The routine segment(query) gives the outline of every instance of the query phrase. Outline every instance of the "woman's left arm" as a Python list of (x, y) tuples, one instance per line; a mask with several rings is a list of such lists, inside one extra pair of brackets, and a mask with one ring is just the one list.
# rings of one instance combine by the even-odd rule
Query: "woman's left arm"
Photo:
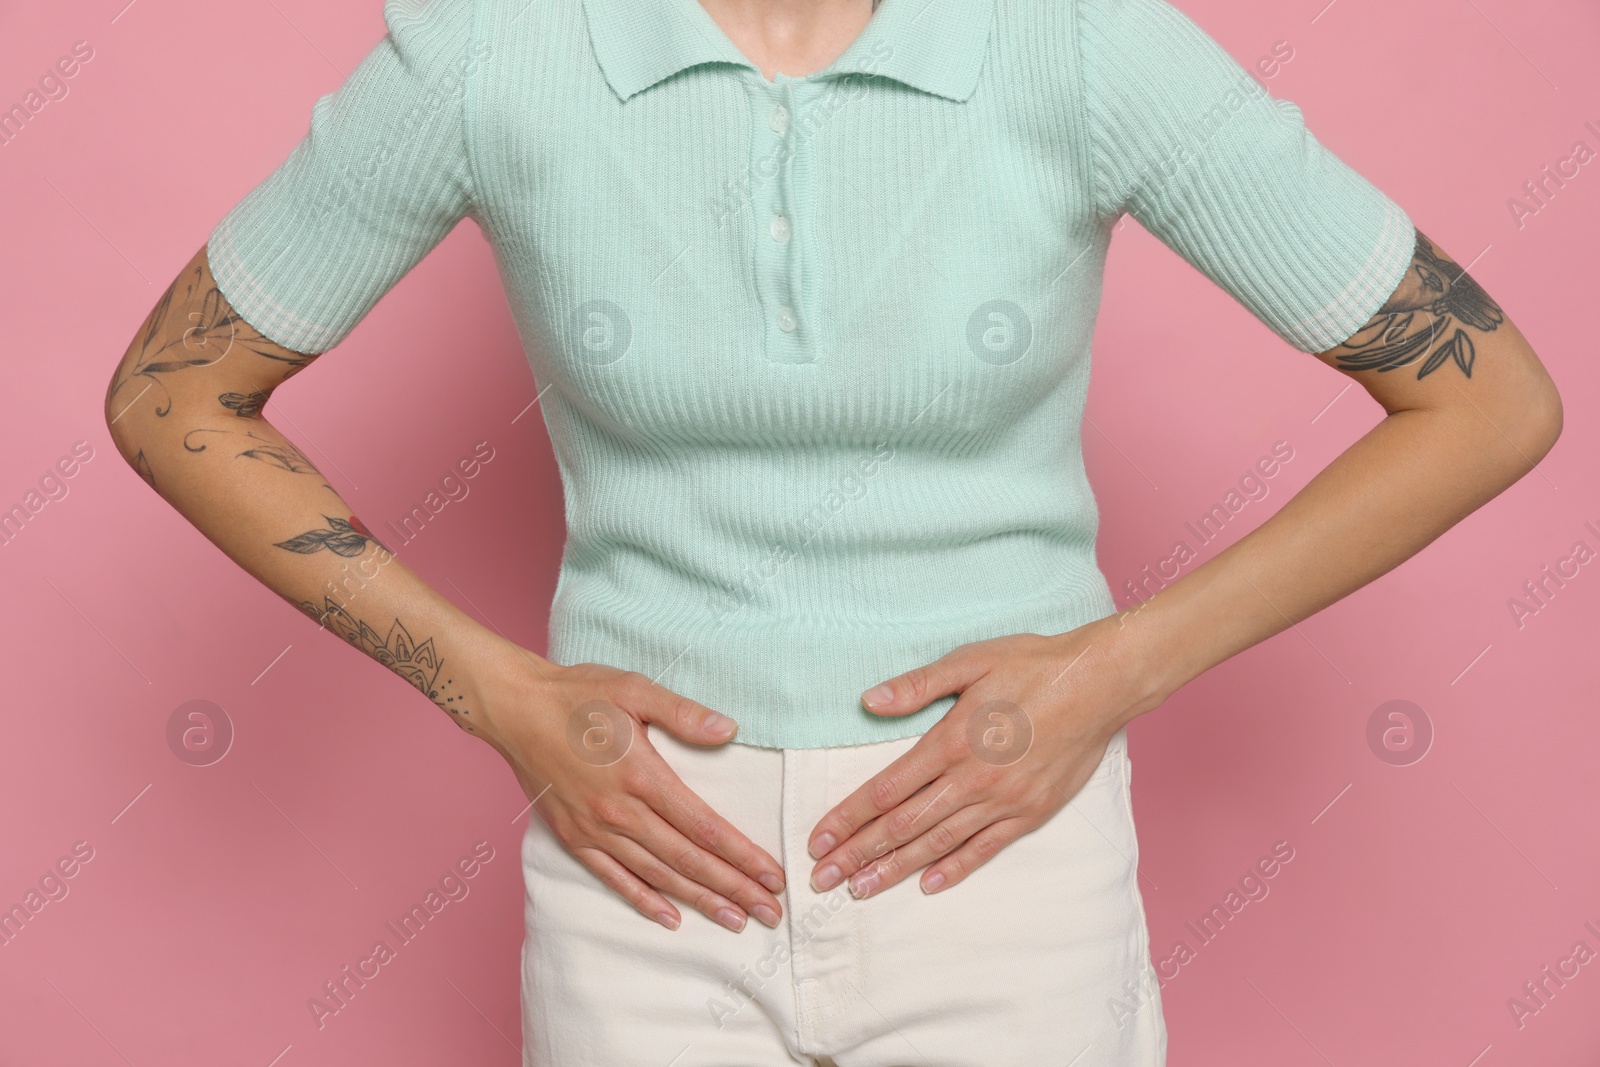
[[(1017, 837), (1043, 824), (1074, 796), (1097, 767), (1113, 734), (1199, 674), (1315, 613), (1396, 567), (1529, 472), (1553, 446), (1562, 428), (1562, 405), (1553, 381), (1519, 330), (1469, 274), (1418, 231), (1411, 265), (1396, 291), (1365, 327), (1318, 357), (1358, 381), (1388, 412), (1382, 421), (1326, 467), (1262, 525), (1204, 564), (1133, 607), (1059, 635), (1019, 634), (963, 645), (935, 661), (887, 680), (862, 698), (869, 710), (882, 715), (905, 715), (946, 694), (960, 694), (956, 703), (912, 748), (823, 816), (812, 833), (813, 887), (824, 892), (847, 876), (856, 897), (876, 892), (927, 866), (920, 883), (927, 893), (955, 884)], [(1030, 737), (1015, 757), (985, 749), (988, 737), (1011, 745), (1020, 734)], [(984, 715), (1002, 707), (998, 734), (970, 721), (984, 704)]]

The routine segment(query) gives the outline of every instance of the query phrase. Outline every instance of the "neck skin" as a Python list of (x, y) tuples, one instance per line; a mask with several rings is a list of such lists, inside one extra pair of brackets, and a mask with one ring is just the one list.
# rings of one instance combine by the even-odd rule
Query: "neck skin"
[(796, 78), (825, 68), (846, 51), (868, 23), (879, 0), (697, 0), (747, 58), (757, 65), (769, 82), (777, 72)]

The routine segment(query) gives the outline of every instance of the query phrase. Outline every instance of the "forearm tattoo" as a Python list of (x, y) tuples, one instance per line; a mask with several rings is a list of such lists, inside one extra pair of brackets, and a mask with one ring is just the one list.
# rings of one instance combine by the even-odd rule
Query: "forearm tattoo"
[[(204, 258), (200, 258), (171, 285), (145, 319), (130, 351), (107, 387), (106, 408), (126, 389), (119, 406), (125, 411), (147, 390), (157, 389), (156, 417), (166, 418), (174, 403), (162, 376), (193, 368), (210, 366), (231, 355), (251, 354), (280, 364), (277, 381), (287, 380), (317, 356), (292, 352), (264, 337), (233, 309), (210, 275)], [(477, 732), (453, 678), (447, 677), (432, 638), (418, 642), (400, 619), (394, 619), (382, 634), (331, 596), (324, 595), (322, 605), (285, 596), (298, 609), (399, 675), (450, 715), (463, 730)], [(188, 430), (181, 439), (185, 452), (198, 454), (215, 445), (226, 452), (231, 441), (234, 458), (260, 463), (294, 475), (323, 476), (296, 446), (261, 437), (251, 431), (203, 427)], [(388, 551), (358, 518), (323, 515), (328, 526), (310, 529), (286, 541), (275, 542), (276, 547), (302, 555), (327, 551), (346, 559), (361, 556), (371, 544)], [(259, 420), (272, 386), (247, 392), (224, 391), (216, 395), (217, 405), (241, 419)], [(154, 487), (155, 477), (142, 447), (131, 462), (142, 477)], [(339, 496), (324, 480), (322, 487)]]
[(306, 457), (294, 446), (286, 442), (282, 444), (264, 442), (237, 454), (238, 458), (256, 459), (292, 473), (308, 473), (319, 476), (320, 474)]
[(364, 553), (369, 543), (374, 543), (388, 551), (365, 526), (353, 515), (347, 519), (324, 515), (329, 527), (309, 530), (289, 540), (274, 543), (276, 547), (303, 554), (310, 554), (326, 549), (342, 557), (357, 557)]
[(1477, 353), (1471, 331), (1485, 334), (1495, 331), (1504, 319), (1503, 312), (1476, 281), (1417, 230), (1412, 264), (1400, 286), (1368, 324), (1333, 351), (1340, 369), (1388, 371), (1420, 362), (1416, 377), (1420, 380), (1451, 361), (1469, 379)]
[(184, 450), (194, 453), (208, 451), (208, 445), (200, 441), (198, 435), (207, 434), (222, 434), (226, 436), (246, 438), (255, 443), (235, 454), (235, 458), (245, 458), (259, 461), (290, 473), (313, 475), (317, 477), (323, 476), (300, 450), (287, 441), (280, 443), (261, 438), (248, 430), (242, 432), (213, 428), (199, 428), (188, 432), (183, 439)]
[(383, 637), (365, 621), (358, 619), (332, 597), (324, 595), (322, 607), (309, 600), (290, 601), (321, 626), (331, 630), (403, 678), (449, 714), (460, 728), (470, 733), (477, 733), (469, 712), (455, 689), (453, 679), (446, 675), (431, 637), (418, 643), (401, 620), (395, 619)]
[[(108, 386), (106, 405), (129, 384), (145, 378), (144, 388), (157, 387), (163, 398), (154, 409), (157, 417), (165, 417), (171, 410), (171, 398), (161, 380), (161, 375), (214, 364), (237, 350), (286, 364), (285, 379), (316, 357), (291, 352), (262, 336), (234, 310), (200, 262), (174, 281), (145, 319), (136, 340), (137, 353), (123, 364)], [(255, 417), (267, 395), (224, 393), (218, 400), (244, 418)], [(129, 404), (141, 389), (129, 394)]]

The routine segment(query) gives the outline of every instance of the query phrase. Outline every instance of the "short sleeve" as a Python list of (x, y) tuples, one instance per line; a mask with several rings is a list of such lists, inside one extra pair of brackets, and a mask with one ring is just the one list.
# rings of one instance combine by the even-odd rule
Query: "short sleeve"
[(1303, 352), (1322, 352), (1348, 339), (1376, 313), (1402, 280), (1415, 251), (1415, 226), (1402, 208), (1333, 153), (1309, 131), (1296, 104), (1275, 98), (1198, 25), (1165, 0), (1079, 0), (1077, 38), (1097, 213), (1111, 218), (1125, 212), (1246, 307), (1287, 343)]
[(318, 354), (338, 344), (393, 285), (475, 208), (467, 148), (466, 97), (470, 76), (483, 57), (473, 39), (473, 0), (387, 0), (382, 10), (388, 32), (339, 87), (313, 104), (308, 132), (285, 160), (217, 223), (206, 241), (211, 270), (225, 298), (261, 334), (291, 350)]

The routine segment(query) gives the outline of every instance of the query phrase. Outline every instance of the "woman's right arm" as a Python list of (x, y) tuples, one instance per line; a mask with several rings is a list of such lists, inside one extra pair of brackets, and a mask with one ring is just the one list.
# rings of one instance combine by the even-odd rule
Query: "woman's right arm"
[[(265, 407), (275, 388), (318, 357), (282, 348), (249, 326), (216, 286), (203, 246), (148, 315), (108, 384), (105, 402), (107, 424), (119, 452), (164, 499), (241, 567), (306, 614), (393, 671), (507, 759), (540, 815), (574, 856), (644, 914), (674, 928), (679, 917), (663, 892), (737, 930), (748, 912), (777, 923), (782, 866), (688, 790), (650, 744), (642, 724), (652, 722), (691, 743), (720, 744), (732, 736), (714, 731), (721, 716), (632, 672), (596, 664), (557, 665), (477, 624), (384, 548), (305, 456), (266, 418)], [(594, 709), (611, 710), (609, 715), (588, 728)]]

